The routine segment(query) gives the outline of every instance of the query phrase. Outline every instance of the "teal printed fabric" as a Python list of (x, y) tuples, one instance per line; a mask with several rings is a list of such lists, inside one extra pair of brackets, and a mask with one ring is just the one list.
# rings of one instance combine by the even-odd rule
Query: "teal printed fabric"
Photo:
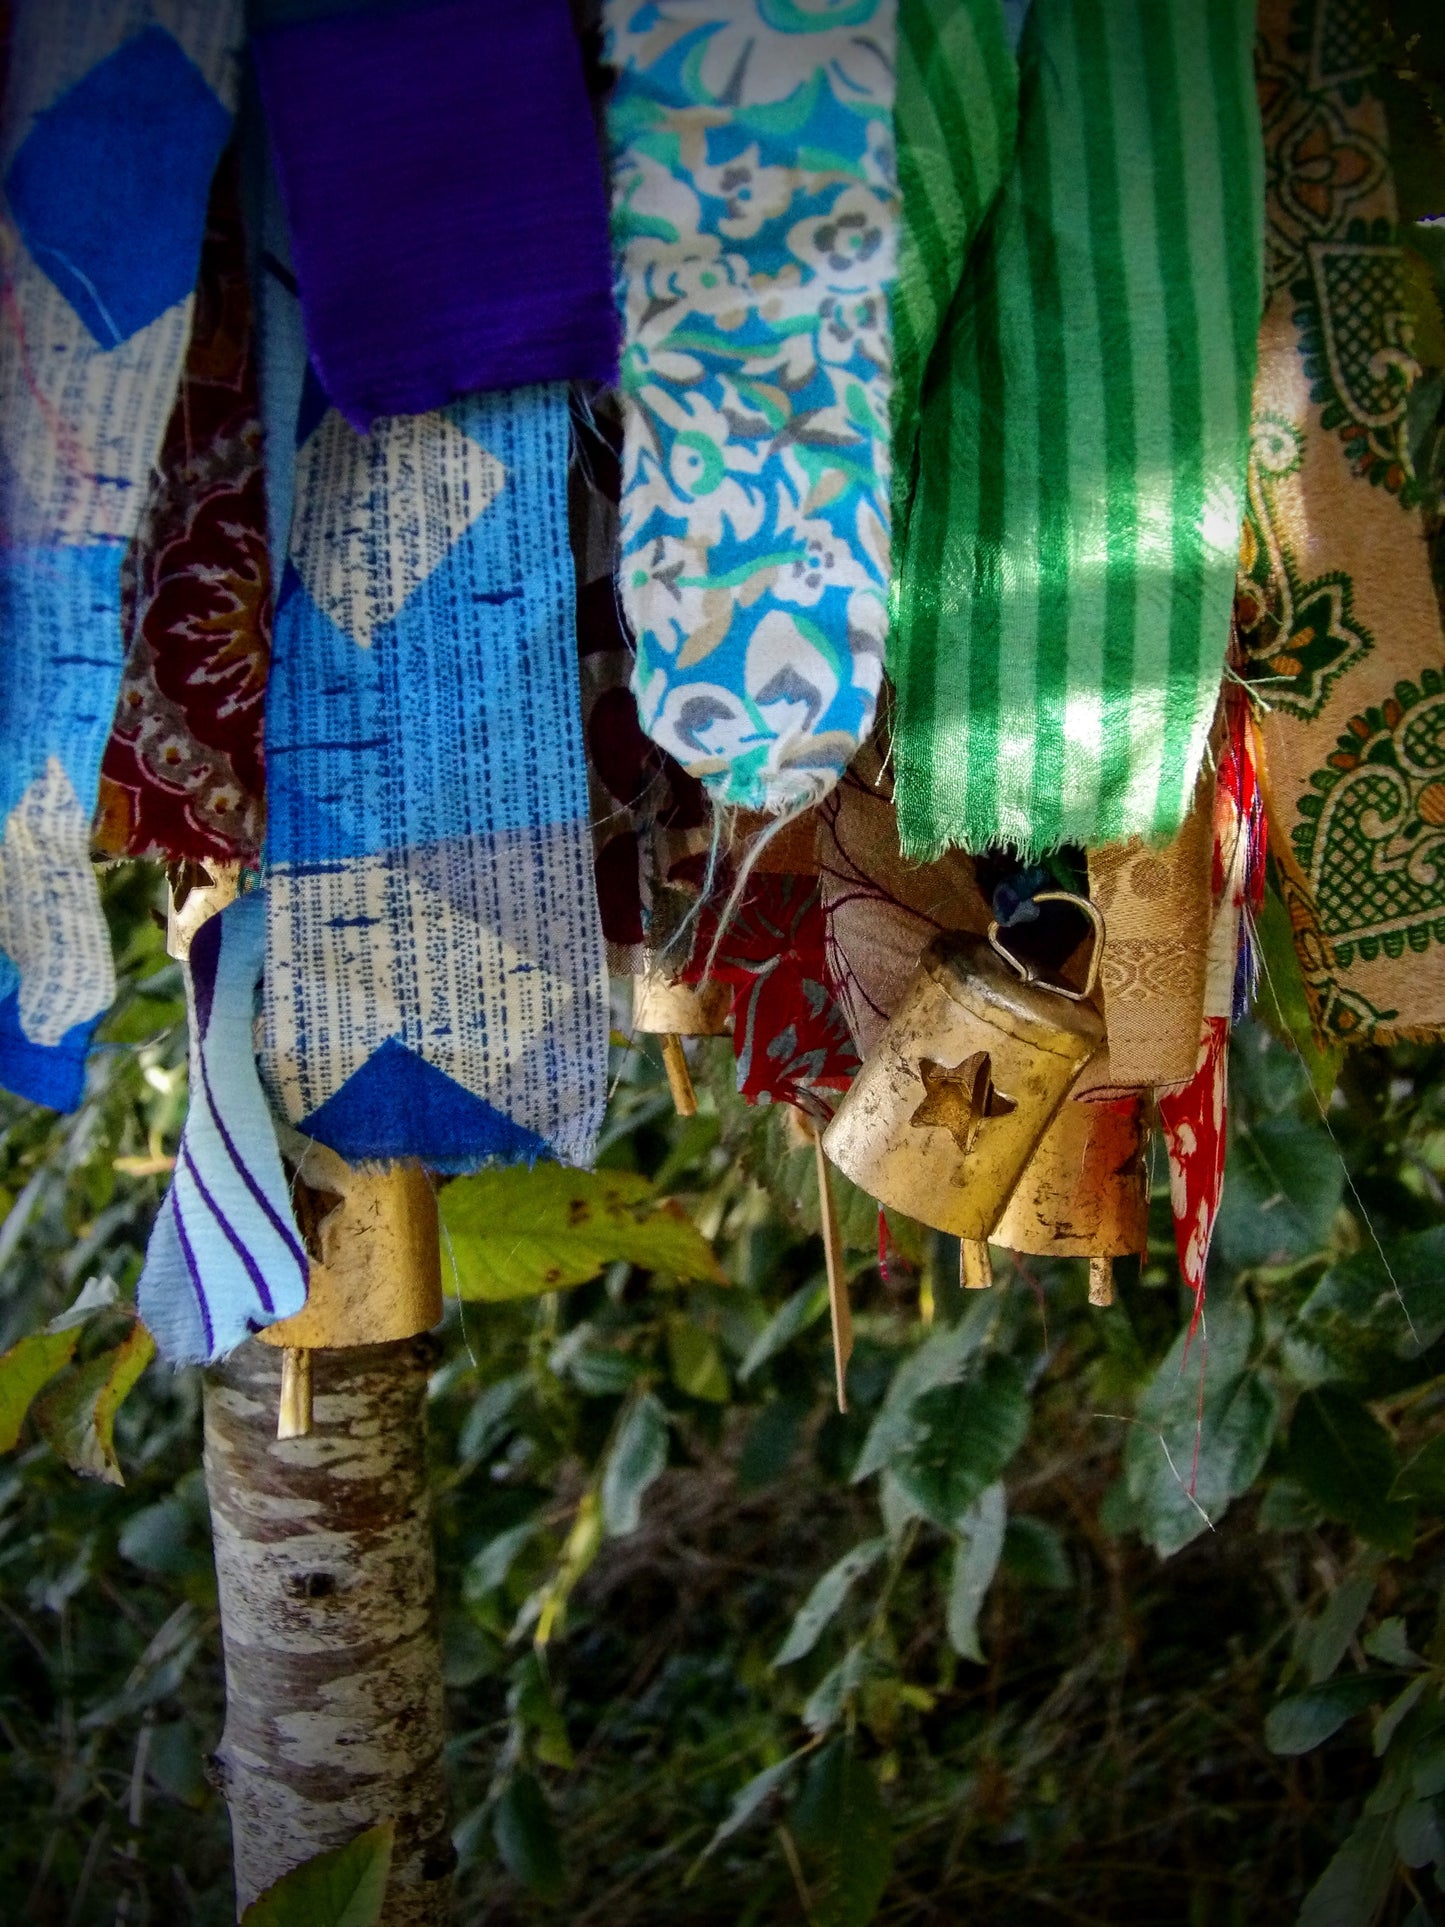
[(606, 0), (608, 58), (619, 74), (608, 112), (613, 151), (613, 221), (623, 318), (624, 467), (620, 588), (638, 648), (634, 684), (644, 728), (723, 803), (776, 811), (817, 800), (837, 779), (871, 724), (882, 673), (889, 573), (890, 291), (895, 262), (894, 0)]
[(894, 743), (897, 807), (904, 850), (914, 857), (1008, 843), (1030, 855), (1061, 845), (1171, 838), (1187, 813), (1217, 703), (1229, 634), (1243, 509), (1252, 387), (1262, 300), (1263, 154), (1252, 62), (1253, 0), (1032, 0), (1021, 43), (1016, 158), (970, 261), (928, 372), (889, 666), (899, 696)]
[(113, 962), (90, 861), (90, 826), (123, 667), (120, 566), (140, 516), (181, 373), (212, 174), (229, 133), (242, 19), (234, 0), (19, 0), (11, 18), (8, 83), (0, 139), (0, 232), (6, 283), (0, 329), (0, 1086), (63, 1110), (80, 1101), (88, 1040), (114, 994)]
[(563, 384), (475, 396), (436, 413), (388, 418), (362, 436), (330, 405), (313, 378), (303, 393), (294, 467), (287, 561), (277, 604), (267, 701), (268, 867), (263, 1070), (286, 1118), (354, 1163), (412, 1157), (449, 1172), (547, 1156), (575, 1164), (591, 1160), (605, 1099), (608, 1016), (602, 934), (593, 878), (567, 508), (569, 409)]

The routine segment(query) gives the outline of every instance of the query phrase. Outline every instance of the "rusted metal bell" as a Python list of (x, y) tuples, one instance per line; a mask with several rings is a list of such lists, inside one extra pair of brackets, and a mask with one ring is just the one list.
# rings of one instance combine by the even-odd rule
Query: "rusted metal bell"
[[(884, 1204), (965, 1240), (989, 1239), (1021, 1175), (1085, 1064), (1104, 1041), (1103, 1021), (1085, 999), (1093, 989), (1094, 968), (1081, 992), (1044, 984), (1003, 946), (995, 924), (986, 940), (966, 935), (934, 941), (905, 997), (844, 1098), (824, 1137), (825, 1151), (849, 1178)], [(1046, 896), (1077, 903), (1095, 923), (1095, 963), (1103, 925), (1092, 905), (1061, 892)]]
[(709, 1036), (726, 1034), (731, 1026), (732, 987), (712, 979), (700, 984), (690, 984), (671, 979), (654, 970), (633, 977), (633, 1024), (636, 1031), (648, 1034), (671, 1034), (681, 1036)]
[(284, 1350), (278, 1438), (305, 1437), (311, 1430), (311, 1351), (395, 1342), (431, 1329), (442, 1318), (442, 1302), (437, 1205), (429, 1177), (420, 1166), (400, 1165), (385, 1171), (357, 1170), (321, 1144), (309, 1143), (297, 1172), (307, 1197), (317, 1205), (330, 1205), (318, 1226), (320, 1257), (310, 1263), (307, 1302), (300, 1312), (259, 1332), (262, 1342)]
[(1112, 1259), (1145, 1251), (1148, 1231), (1148, 1191), (1145, 1161), (1146, 1130), (1143, 1100), (1137, 1096), (1103, 1098), (1071, 1097), (1066, 1100), (1030, 1161), (992, 1235), (995, 1244), (1028, 1255), (1090, 1259), (1090, 1302), (1100, 1306), (1112, 1303)]

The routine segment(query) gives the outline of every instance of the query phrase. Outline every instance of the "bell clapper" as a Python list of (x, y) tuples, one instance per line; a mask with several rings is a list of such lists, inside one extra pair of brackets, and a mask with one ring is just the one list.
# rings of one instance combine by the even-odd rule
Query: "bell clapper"
[(1089, 1276), (1088, 1297), (1091, 1307), (1110, 1307), (1114, 1302), (1113, 1263), (1109, 1256), (1096, 1256), (1089, 1259)]
[(685, 1054), (681, 1037), (674, 1033), (663, 1033), (660, 1038), (663, 1061), (676, 1112), (680, 1117), (689, 1118), (697, 1114), (697, 1100)]
[(283, 1350), (277, 1430), (278, 1441), (310, 1436), (313, 1421), (311, 1352), (309, 1348), (287, 1347)]
[(989, 1289), (994, 1281), (990, 1248), (986, 1240), (960, 1239), (960, 1283), (964, 1290)]
[(822, 1134), (813, 1120), (800, 1111), (798, 1116), (813, 1144), (827, 1276), (835, 1368), (835, 1382), (838, 1411), (847, 1412), (846, 1372), (853, 1345), (853, 1332), (844, 1261), (844, 1252), (831, 1179), (829, 1161), (823, 1149)]

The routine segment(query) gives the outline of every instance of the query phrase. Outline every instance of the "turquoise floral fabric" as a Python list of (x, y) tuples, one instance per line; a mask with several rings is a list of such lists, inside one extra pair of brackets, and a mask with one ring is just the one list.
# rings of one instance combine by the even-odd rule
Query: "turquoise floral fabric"
[(610, 108), (625, 410), (621, 590), (638, 645), (634, 687), (645, 728), (723, 803), (776, 811), (814, 801), (833, 785), (871, 725), (882, 672), (889, 566), (890, 287), (894, 274), (897, 202), (893, 123), (896, 0), (607, 0), (609, 58), (619, 75)]

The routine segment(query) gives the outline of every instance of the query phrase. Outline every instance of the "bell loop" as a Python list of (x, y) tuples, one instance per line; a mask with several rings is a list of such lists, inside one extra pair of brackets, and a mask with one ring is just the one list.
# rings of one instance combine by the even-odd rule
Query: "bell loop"
[(1105, 936), (1104, 918), (1095, 903), (1072, 891), (1038, 891), (1031, 900), (1035, 903), (1057, 901), (1071, 904), (1089, 918), (1093, 931), (1093, 942), (1086, 981), (1081, 990), (1074, 990), (1061, 983), (1047, 982), (1027, 962), (1013, 954), (1000, 939), (1000, 925), (997, 919), (991, 920), (987, 934), (988, 943), (1026, 985), (1039, 985), (1073, 1002), (1083, 1002), (1091, 997), (1097, 984)]

